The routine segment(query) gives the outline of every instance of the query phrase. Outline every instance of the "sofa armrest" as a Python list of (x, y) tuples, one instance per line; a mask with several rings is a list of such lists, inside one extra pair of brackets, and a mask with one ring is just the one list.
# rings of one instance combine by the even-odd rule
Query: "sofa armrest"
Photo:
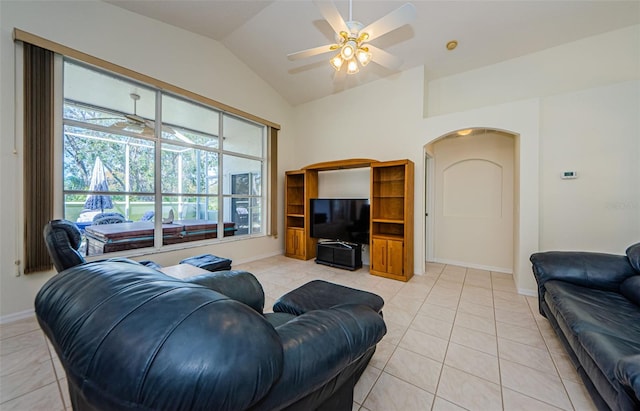
[(558, 251), (533, 253), (530, 258), (534, 275), (538, 285), (539, 310), (542, 315), (546, 316), (542, 308), (545, 290), (545, 282), (553, 280), (558, 280), (592, 288), (613, 291), (619, 291), (620, 284), (627, 278), (636, 274), (627, 257), (622, 255), (588, 252)]
[(379, 342), (387, 331), (382, 317), (370, 308), (362, 305), (345, 305), (329, 309), (310, 311), (276, 328), (283, 344), (284, 368), (279, 380), (264, 399), (256, 405), (256, 409), (284, 408), (307, 395), (327, 383), (349, 365), (356, 361)]
[(615, 374), (617, 379), (628, 394), (631, 401), (634, 401), (628, 409), (635, 409), (640, 408), (640, 354), (624, 357), (618, 363), (615, 370)]
[(262, 287), (254, 275), (246, 271), (236, 270), (219, 271), (203, 274), (185, 279), (184, 281), (201, 285), (218, 292), (230, 298), (243, 303), (249, 306), (259, 313), (263, 313), (265, 298), (264, 292)]

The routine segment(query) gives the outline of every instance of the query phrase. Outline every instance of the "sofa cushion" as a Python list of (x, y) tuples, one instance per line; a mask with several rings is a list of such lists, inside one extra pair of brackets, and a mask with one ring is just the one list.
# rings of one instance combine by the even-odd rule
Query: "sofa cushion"
[(589, 330), (578, 333), (578, 338), (581, 344), (591, 357), (605, 376), (611, 385), (617, 385), (619, 382), (615, 374), (617, 364), (621, 359), (635, 354), (640, 353), (640, 340), (634, 341), (628, 338), (619, 338), (615, 336), (601, 332)]
[(560, 316), (571, 329), (572, 333), (579, 333), (588, 330), (600, 332), (611, 335), (640, 342), (640, 308), (631, 302), (619, 293), (601, 290), (591, 289), (560, 281), (549, 281), (546, 285), (547, 292), (545, 296), (545, 300), (556, 317)]
[(588, 376), (601, 393), (611, 408), (615, 408), (620, 396), (620, 383), (615, 374), (618, 361), (625, 357), (640, 353), (640, 308), (619, 293), (601, 290), (591, 289), (560, 281), (549, 281), (546, 285), (545, 301), (553, 314)]
[(622, 359), (618, 362), (616, 369), (616, 376), (624, 388), (628, 393), (630, 398), (635, 399), (636, 403), (640, 403), (640, 354), (629, 356)]
[(621, 284), (620, 289), (621, 293), (628, 299), (633, 302), (640, 307), (640, 274), (629, 278)]
[(632, 267), (637, 271), (640, 272), (640, 243), (636, 243), (636, 244), (629, 246), (626, 251), (626, 254)]

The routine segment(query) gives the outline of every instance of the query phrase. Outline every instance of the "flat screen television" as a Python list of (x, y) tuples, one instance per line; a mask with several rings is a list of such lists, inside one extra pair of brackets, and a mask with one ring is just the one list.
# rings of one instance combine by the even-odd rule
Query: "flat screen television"
[(353, 243), (368, 244), (369, 240), (370, 208), (368, 199), (338, 199), (318, 198), (311, 200), (311, 237), (320, 239)]

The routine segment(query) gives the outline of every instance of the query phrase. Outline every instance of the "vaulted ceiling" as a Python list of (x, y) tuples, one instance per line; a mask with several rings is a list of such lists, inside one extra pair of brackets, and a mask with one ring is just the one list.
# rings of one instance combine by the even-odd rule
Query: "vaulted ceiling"
[[(413, 0), (418, 17), (410, 24), (374, 40), (372, 44), (402, 58), (403, 63), (398, 72), (423, 65), (429, 80), (496, 63), (593, 35), (640, 23), (640, 1), (589, 0), (549, 1), (542, 0), (462, 1)], [(114, 5), (219, 41), (293, 105), (304, 103), (359, 85), (393, 75), (393, 71), (372, 63), (353, 75), (336, 77), (328, 62), (331, 52), (291, 63), (286, 54), (335, 42), (333, 31), (311, 0), (150, 0), (104, 0)], [(352, 0), (352, 18), (366, 25), (401, 6), (406, 1), (386, 0)], [(335, 0), (335, 4), (342, 16), (348, 21), (349, 1)], [(448, 51), (445, 44), (451, 40), (457, 40), (459, 44), (455, 50)]]

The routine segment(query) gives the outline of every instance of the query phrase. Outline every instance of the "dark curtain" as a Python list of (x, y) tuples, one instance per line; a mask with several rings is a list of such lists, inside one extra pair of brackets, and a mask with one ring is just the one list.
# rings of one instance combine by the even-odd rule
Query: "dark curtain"
[(270, 126), (269, 131), (269, 160), (271, 175), (270, 174), (271, 180), (269, 185), (271, 194), (270, 199), (271, 201), (269, 205), (270, 209), (270, 231), (268, 234), (276, 238), (278, 235), (278, 211), (277, 207), (278, 203), (278, 158), (277, 160), (278, 146), (277, 142), (278, 130)]
[(51, 51), (23, 42), (24, 48), (24, 207), (25, 223), (24, 230), (25, 239), (24, 266), (24, 273), (51, 270), (52, 264), (43, 237), (43, 228), (53, 217), (53, 70), (54, 55)]

